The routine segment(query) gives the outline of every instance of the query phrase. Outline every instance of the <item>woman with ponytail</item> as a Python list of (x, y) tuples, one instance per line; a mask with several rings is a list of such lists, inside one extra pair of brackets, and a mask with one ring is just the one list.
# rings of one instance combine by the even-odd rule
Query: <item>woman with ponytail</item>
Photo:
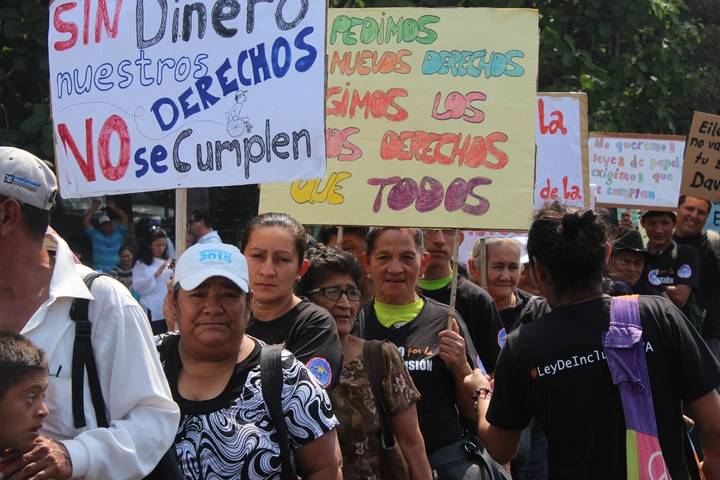
[[(553, 310), (510, 334), (498, 360), (492, 392), (487, 378), (477, 374), (465, 378), (467, 393), (476, 393), (480, 436), (489, 453), (498, 463), (505, 463), (514, 457), (524, 429), (534, 416), (547, 436), (549, 479), (687, 478), (683, 446), (683, 420), (680, 403), (684, 401), (694, 411), (701, 434), (705, 459), (703, 470), (707, 478), (720, 478), (720, 398), (714, 389), (720, 382), (720, 366), (689, 322), (669, 300), (657, 296), (639, 296), (634, 308), (638, 313), (642, 336), (631, 345), (623, 345), (635, 361), (626, 378), (634, 385), (643, 380), (639, 365), (646, 363), (647, 376), (642, 390), (652, 393), (643, 416), (654, 414), (655, 434), (662, 455), (654, 455), (649, 463), (635, 462), (634, 478), (626, 454), (633, 445), (625, 436), (636, 429), (626, 423), (624, 413), (626, 394), (614, 382), (608, 360), (618, 348), (604, 347), (603, 336), (611, 326), (611, 299), (602, 290), (603, 275), (611, 250), (604, 221), (591, 210), (576, 210), (556, 201), (543, 207), (536, 214), (530, 230), (527, 247), (530, 260), (530, 275)], [(620, 318), (613, 303), (614, 320)]]

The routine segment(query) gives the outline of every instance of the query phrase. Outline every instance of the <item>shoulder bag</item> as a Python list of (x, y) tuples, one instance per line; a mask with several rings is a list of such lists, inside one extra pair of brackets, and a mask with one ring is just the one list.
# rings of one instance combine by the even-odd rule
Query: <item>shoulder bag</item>
[[(627, 476), (628, 480), (641, 480), (659, 478), (664, 472), (665, 478), (670, 478), (659, 443), (651, 389), (642, 339), (643, 335), (639, 311), (638, 296), (613, 297), (611, 301), (610, 324), (608, 332), (603, 333), (603, 345), (613, 381), (618, 387), (620, 391), (626, 426), (626, 446)], [(685, 443), (687, 478), (693, 480), (703, 478), (696, 462), (687, 462), (688, 437), (685, 433)]]
[(377, 408), (381, 429), (380, 439), (381, 443), (379, 454), (381, 472), (384, 480), (410, 480), (409, 468), (395, 437), (389, 417), (389, 413), (385, 402), (382, 383), (386, 369), (382, 353), (383, 341), (372, 340), (364, 342), (363, 347), (364, 364), (367, 372), (371, 389)]

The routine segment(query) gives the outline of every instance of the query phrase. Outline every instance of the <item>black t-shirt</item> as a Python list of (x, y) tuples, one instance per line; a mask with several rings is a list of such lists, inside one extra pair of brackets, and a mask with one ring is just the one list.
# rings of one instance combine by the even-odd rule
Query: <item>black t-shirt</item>
[(304, 297), (301, 302), (279, 318), (269, 321), (260, 321), (251, 316), (250, 323), (246, 329), (246, 333), (270, 345), (283, 343), (288, 350), (313, 373), (323, 387), (329, 392), (338, 384), (342, 367), (343, 357), (342, 347), (340, 343), (335, 322), (330, 313)]
[[(455, 384), (452, 372), (440, 357), (438, 334), (447, 328), (447, 306), (424, 297), (424, 305), (415, 319), (398, 328), (388, 329), (379, 322), (374, 312), (374, 299), (362, 306), (363, 314), (358, 316), (364, 323), (363, 331), (365, 340), (388, 340), (397, 346), (416, 387), (423, 396), (417, 405), (419, 426), (425, 442), (425, 446), (428, 453), (462, 439), (462, 431), (456, 406)], [(465, 342), (466, 353), (471, 369), (477, 366), (477, 354), (471, 342)], [(463, 319), (457, 319), (461, 335), (467, 339), (468, 332)]]
[[(613, 383), (603, 350), (601, 334), (609, 329), (610, 298), (605, 297), (581, 303), (555, 308), (549, 313), (510, 334), (497, 364), (494, 392), (486, 419), (497, 427), (508, 430), (522, 430), (534, 416), (542, 426), (548, 441), (549, 479), (626, 479), (625, 423), (619, 389)], [(665, 298), (653, 296), (639, 296), (639, 305), (645, 350), (660, 443), (671, 478), (685, 478), (682, 437), (681, 401), (691, 402), (712, 391), (720, 382), (720, 365), (692, 326), (674, 305)]]
[[(500, 316), (492, 299), (486, 291), (465, 278), (458, 276), (457, 281), (457, 288), (455, 309), (463, 319), (469, 332), (469, 336), (480, 357), (487, 373), (494, 372), (501, 345), (500, 340), (505, 334)], [(438, 302), (448, 305), (450, 300), (451, 284), (436, 290), (420, 290), (421, 294)]]
[[(545, 299), (539, 296), (535, 296), (521, 289), (515, 289), (516, 301), (516, 305), (499, 311), (505, 331), (509, 334), (523, 324), (529, 323), (552, 310)], [(503, 331), (503, 335), (500, 339), (501, 347), (505, 344), (506, 336)]]
[[(646, 282), (656, 288), (661, 288), (666, 286), (687, 285), (695, 289), (699, 288), (700, 269), (700, 264), (697, 250), (689, 245), (677, 245), (674, 241), (670, 246), (646, 264), (641, 279), (642, 282)], [(675, 258), (673, 261), (673, 253), (675, 253)]]
[(699, 256), (700, 268), (699, 289), (696, 296), (697, 304), (707, 312), (702, 329), (702, 336), (707, 339), (714, 338), (720, 338), (720, 269), (714, 254), (707, 239), (707, 234), (704, 230), (701, 234), (689, 237), (679, 237), (674, 234), (672, 239), (679, 245), (690, 245), (696, 249)]

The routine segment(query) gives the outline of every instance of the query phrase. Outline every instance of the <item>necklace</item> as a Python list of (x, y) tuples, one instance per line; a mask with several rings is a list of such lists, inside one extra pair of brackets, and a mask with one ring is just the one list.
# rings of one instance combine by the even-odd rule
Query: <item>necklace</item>
[(588, 299), (604, 295), (605, 294), (601, 291), (599, 292), (594, 292), (590, 294), (574, 300), (570, 302), (559, 305), (556, 305), (552, 307), (555, 308), (567, 306), (576, 304)]

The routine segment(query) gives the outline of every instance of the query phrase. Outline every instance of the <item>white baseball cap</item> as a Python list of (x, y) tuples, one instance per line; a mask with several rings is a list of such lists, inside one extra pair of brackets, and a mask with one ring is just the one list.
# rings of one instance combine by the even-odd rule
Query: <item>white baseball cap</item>
[(57, 181), (53, 172), (41, 159), (26, 151), (17, 148), (1, 146), (0, 152), (0, 195), (16, 199), (20, 203), (30, 205), (49, 212), (54, 204), (58, 191)]
[(231, 280), (245, 292), (249, 292), (248, 281), (248, 270), (247, 261), (237, 247), (227, 244), (196, 244), (185, 251), (180, 257), (177, 262), (174, 275), (174, 285), (179, 285), (185, 290), (193, 290), (210, 277), (219, 276)]
[(99, 224), (102, 224), (106, 222), (111, 222), (111, 221), (108, 215), (101, 215), (99, 218)]

